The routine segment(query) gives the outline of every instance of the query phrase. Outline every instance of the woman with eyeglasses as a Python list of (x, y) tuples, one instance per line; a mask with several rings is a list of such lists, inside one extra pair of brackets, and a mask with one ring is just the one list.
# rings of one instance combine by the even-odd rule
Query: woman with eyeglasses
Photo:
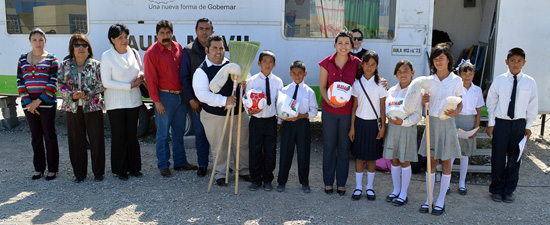
[(100, 62), (93, 59), (93, 52), (90, 43), (85, 35), (81, 34), (74, 34), (70, 40), (69, 45), (69, 58), (63, 61), (59, 69), (58, 87), (63, 100), (61, 109), (66, 111), (67, 131), (70, 158), (76, 183), (82, 182), (87, 176), (87, 168), (88, 158), (86, 142), (86, 134), (90, 141), (92, 169), (95, 177), (95, 181), (102, 181), (105, 169), (105, 147), (103, 121), (103, 112), (104, 106), (101, 94), (104, 88), (101, 82), (100, 69)]
[(56, 84), (58, 72), (58, 61), (55, 55), (47, 52), (44, 49), (46, 41), (45, 33), (39, 28), (34, 28), (29, 35), (29, 41), (32, 47), (32, 51), (21, 55), (18, 62), (17, 75), (17, 80), (18, 92), (21, 99), (21, 103), (31, 132), (33, 152), (34, 152), (33, 161), (35, 172), (32, 177), (33, 181), (39, 179), (43, 176), (47, 165), (49, 170), (45, 180), (54, 180), (58, 171), (59, 157), (58, 142), (54, 123), (57, 103), (56, 96), (57, 89)]

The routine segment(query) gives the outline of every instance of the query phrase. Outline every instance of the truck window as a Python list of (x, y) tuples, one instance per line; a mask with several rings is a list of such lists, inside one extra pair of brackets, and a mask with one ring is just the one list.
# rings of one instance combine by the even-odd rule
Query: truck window
[(6, 24), (6, 29), (8, 34), (28, 34), (32, 29), (37, 27), (49, 34), (59, 34), (88, 33), (87, 7), (86, 0), (35, 0), (31, 1), (27, 0), (5, 0)]
[(336, 36), (340, 31), (358, 29), (362, 31), (364, 38), (371, 39), (393, 39), (395, 28), (395, 6), (396, 0), (285, 0), (284, 31), (284, 36), (289, 37), (302, 37), (331, 38)]

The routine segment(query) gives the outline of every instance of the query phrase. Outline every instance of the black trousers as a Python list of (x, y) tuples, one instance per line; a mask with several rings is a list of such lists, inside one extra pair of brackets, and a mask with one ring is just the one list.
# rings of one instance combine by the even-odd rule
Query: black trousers
[(289, 171), (291, 167), (295, 146), (296, 146), (298, 169), (299, 182), (303, 185), (309, 185), (309, 170), (310, 162), (311, 140), (311, 131), (309, 119), (305, 118), (293, 122), (287, 121), (283, 121), (281, 131), (280, 154), (280, 160), (278, 178), (278, 184), (285, 185), (288, 179)]
[(67, 131), (69, 147), (69, 154), (74, 175), (78, 179), (86, 178), (87, 174), (88, 156), (86, 142), (86, 133), (90, 142), (91, 154), (92, 170), (95, 176), (102, 176), (105, 172), (105, 146), (103, 120), (103, 113), (101, 110), (87, 113), (84, 113), (82, 107), (78, 107), (77, 113), (66, 112), (67, 122)]
[(111, 128), (111, 165), (113, 173), (119, 175), (127, 175), (128, 172), (133, 173), (139, 172), (141, 169), (141, 163), (140, 146), (137, 137), (137, 128), (139, 116), (139, 107), (134, 108), (129, 108), (109, 110), (107, 111)]
[(264, 118), (257, 118), (252, 116), (249, 123), (249, 167), (251, 179), (255, 182), (262, 182), (267, 183), (271, 182), (274, 178), (273, 172), (276, 165), (276, 150), (277, 128), (277, 121), (276, 117)]
[(519, 171), (521, 160), (518, 162), (517, 160), (519, 156), (519, 143), (524, 136), (526, 123), (526, 119), (511, 120), (507, 120), (496, 118), (493, 134), (492, 145), (491, 168), (491, 176), (492, 180), (489, 189), (490, 193), (495, 194), (510, 194), (514, 192), (517, 186), (519, 175)]
[(58, 142), (55, 127), (56, 106), (52, 108), (39, 110), (40, 115), (30, 113), (26, 110), (24, 110), (25, 115), (30, 128), (32, 140), (31, 142), (34, 154), (33, 158), (33, 162), (36, 172), (44, 172), (46, 168), (46, 161), (49, 172), (58, 172), (59, 158)]

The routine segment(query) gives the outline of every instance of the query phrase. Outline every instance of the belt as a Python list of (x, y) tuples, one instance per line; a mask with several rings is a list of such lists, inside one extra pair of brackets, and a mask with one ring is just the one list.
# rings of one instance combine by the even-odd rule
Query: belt
[(174, 90), (158, 89), (159, 91), (164, 92), (165, 92), (178, 95), (182, 93), (182, 90), (178, 90), (174, 91)]

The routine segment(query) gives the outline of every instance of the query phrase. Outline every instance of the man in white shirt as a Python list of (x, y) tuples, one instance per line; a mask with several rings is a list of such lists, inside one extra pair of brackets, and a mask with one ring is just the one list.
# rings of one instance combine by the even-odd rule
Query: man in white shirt
[[(218, 93), (213, 93), (208, 86), (217, 73), (225, 64), (229, 63), (228, 59), (224, 58), (225, 50), (222, 36), (218, 35), (211, 35), (207, 40), (205, 48), (206, 52), (206, 59), (194, 73), (192, 82), (195, 95), (202, 104), (203, 111), (200, 114), (200, 119), (204, 127), (207, 138), (211, 146), (211, 154), (215, 157), (221, 144), (221, 148), (217, 165), (215, 178), (218, 186), (228, 186), (225, 182), (226, 172), (227, 153), (226, 146), (228, 146), (229, 133), (233, 131), (232, 140), (232, 152), (236, 153), (239, 148), (239, 176), (246, 181), (250, 181), (248, 161), (249, 154), (248, 141), (248, 134), (249, 120), (247, 115), (243, 112), (243, 108), (235, 109), (235, 113), (234, 118), (228, 120), (234, 122), (232, 127), (229, 123), (226, 128), (233, 127), (233, 130), (227, 129), (225, 133), (222, 133), (228, 106), (236, 107), (238, 103), (239, 99), (232, 95), (233, 85), (233, 81), (229, 78)], [(240, 146), (237, 146), (237, 140), (238, 118), (240, 115), (242, 122), (241, 127)], [(238, 90), (236, 96), (240, 95)]]
[(497, 202), (503, 201), (507, 203), (512, 203), (515, 199), (513, 192), (515, 191), (518, 182), (520, 161), (518, 161), (519, 153), (519, 143), (524, 137), (529, 139), (531, 132), (531, 127), (533, 122), (538, 114), (538, 99), (537, 88), (535, 80), (522, 72), (522, 68), (525, 64), (525, 52), (520, 48), (514, 48), (508, 51), (506, 62), (509, 68), (507, 72), (495, 78), (489, 90), (486, 103), (489, 115), (489, 122), (487, 130), (487, 134), (490, 136), (494, 134), (492, 141), (491, 173), (492, 179), (489, 190), (493, 195), (493, 200)]

